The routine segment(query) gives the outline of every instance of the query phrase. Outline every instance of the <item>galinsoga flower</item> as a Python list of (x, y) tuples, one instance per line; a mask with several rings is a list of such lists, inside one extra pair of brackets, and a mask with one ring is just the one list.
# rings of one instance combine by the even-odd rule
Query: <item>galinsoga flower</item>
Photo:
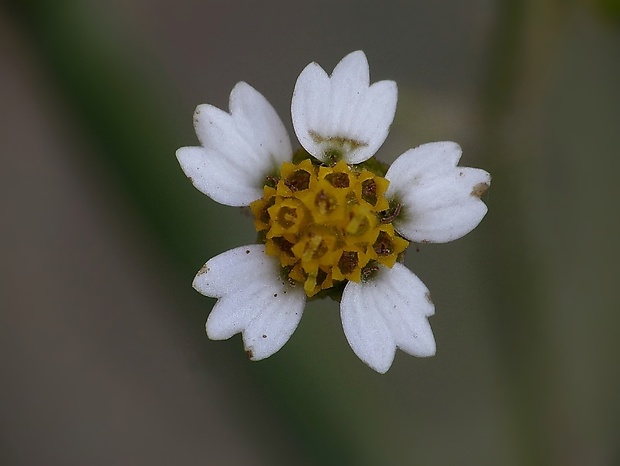
[(433, 356), (436, 344), (427, 318), (435, 313), (428, 289), (403, 263), (403, 255), (410, 241), (441, 243), (459, 238), (475, 228), (488, 210), (480, 198), (490, 184), (490, 175), (481, 169), (457, 167), (462, 149), (453, 142), (429, 143), (403, 153), (388, 169), (373, 157), (388, 135), (397, 104), (397, 85), (390, 80), (370, 84), (368, 62), (363, 52), (354, 52), (342, 59), (330, 76), (316, 63), (309, 64), (298, 77), (292, 100), (292, 123), (302, 148), (294, 152), (282, 121), (264, 97), (245, 82), (238, 83), (231, 92), (229, 113), (209, 105), (199, 105), (193, 120), (201, 147), (183, 147), (176, 152), (182, 168), (197, 189), (223, 205), (251, 207), (258, 236), (258, 243), (232, 249), (209, 260), (198, 273), (192, 285), (202, 294), (218, 299), (205, 325), (209, 339), (227, 339), (241, 331), (247, 355), (254, 361), (273, 355), (287, 342), (300, 321), (307, 299), (327, 295), (339, 300), (344, 335), (359, 358), (381, 374), (390, 368), (397, 348), (418, 357)]

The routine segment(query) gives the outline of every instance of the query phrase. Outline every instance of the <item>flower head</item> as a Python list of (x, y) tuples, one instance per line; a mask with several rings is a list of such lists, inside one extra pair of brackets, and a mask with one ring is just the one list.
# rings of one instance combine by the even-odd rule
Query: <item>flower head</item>
[(207, 104), (197, 107), (194, 123), (201, 146), (180, 148), (176, 154), (182, 168), (198, 189), (221, 204), (251, 207), (259, 244), (244, 246), (222, 253), (206, 263), (194, 279), (194, 287), (204, 295), (219, 298), (205, 325), (211, 339), (226, 339), (241, 332), (248, 357), (254, 360), (264, 359), (279, 350), (290, 337), (300, 321), (307, 299), (329, 295), (339, 300), (344, 334), (355, 353), (368, 365), (382, 374), (390, 368), (397, 348), (416, 356), (433, 356), (436, 343), (427, 318), (435, 312), (426, 285), (401, 263), (409, 241), (442, 243), (459, 238), (475, 228), (488, 210), (480, 197), (490, 183), (490, 175), (483, 170), (456, 166), (462, 153), (458, 145), (451, 142), (430, 143), (405, 152), (387, 169), (373, 157), (385, 140), (395, 113), (397, 97), (396, 83), (388, 80), (370, 84), (368, 63), (363, 52), (357, 51), (345, 56), (329, 76), (316, 62), (306, 66), (297, 80), (291, 106), (293, 125), (302, 148), (294, 152), (281, 120), (266, 99), (246, 83), (238, 83), (231, 93), (229, 114)]

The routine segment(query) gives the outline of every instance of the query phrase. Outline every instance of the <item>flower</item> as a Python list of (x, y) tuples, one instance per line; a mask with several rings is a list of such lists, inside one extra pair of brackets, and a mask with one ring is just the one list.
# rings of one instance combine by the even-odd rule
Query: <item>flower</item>
[(241, 332), (248, 357), (256, 361), (274, 354), (288, 341), (302, 317), (306, 300), (328, 295), (340, 300), (342, 327), (350, 346), (361, 360), (381, 374), (390, 368), (397, 348), (419, 357), (435, 355), (435, 340), (427, 318), (435, 313), (428, 289), (403, 263), (403, 254), (410, 241), (441, 243), (458, 239), (476, 227), (488, 210), (480, 198), (490, 184), (490, 176), (485, 170), (457, 166), (462, 149), (453, 142), (429, 143), (403, 153), (388, 169), (373, 157), (388, 135), (397, 103), (397, 87), (391, 80), (370, 84), (368, 62), (363, 52), (357, 51), (343, 57), (330, 76), (316, 63), (309, 64), (299, 76), (292, 96), (291, 112), (294, 129), (302, 148), (294, 152), (283, 124), (268, 101), (247, 83), (238, 83), (230, 94), (229, 113), (209, 105), (198, 105), (193, 122), (201, 147), (183, 147), (176, 152), (181, 167), (197, 189), (226, 206), (250, 206), (258, 236), (258, 243), (232, 249), (209, 260), (197, 274), (192, 285), (202, 294), (219, 299), (205, 323), (208, 338), (220, 340)]

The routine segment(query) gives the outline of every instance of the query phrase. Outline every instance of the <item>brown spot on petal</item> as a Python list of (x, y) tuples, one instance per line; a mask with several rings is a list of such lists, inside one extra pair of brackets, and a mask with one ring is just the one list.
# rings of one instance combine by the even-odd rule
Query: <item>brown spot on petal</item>
[(431, 297), (430, 292), (426, 292), (425, 296), (427, 300), (430, 304), (433, 304)]
[(206, 263), (205, 265), (202, 266), (198, 273), (198, 275), (204, 274), (208, 272), (209, 270), (209, 269)]
[(253, 350), (250, 348), (245, 350), (246, 356), (250, 359), (252, 359), (254, 355), (253, 354)]
[(489, 184), (485, 183), (479, 183), (474, 186), (472, 190), (471, 195), (475, 197), (480, 198), (485, 194), (489, 187)]

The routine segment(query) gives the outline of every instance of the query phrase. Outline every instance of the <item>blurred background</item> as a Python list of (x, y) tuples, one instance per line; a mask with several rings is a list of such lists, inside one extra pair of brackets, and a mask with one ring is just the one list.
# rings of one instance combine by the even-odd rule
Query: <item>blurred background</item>
[[(17, 0), (0, 2), (0, 464), (5, 465), (527, 465), (620, 465), (620, 300), (619, 296), (620, 104), (620, 6), (618, 0), (322, 1), (108, 0)], [(399, 104), (391, 134), (377, 156), (389, 163), (410, 147), (436, 140), (455, 140), (463, 146), (462, 165), (485, 168), (493, 175), (488, 215), (476, 230), (452, 244), (412, 247), (406, 263), (430, 288), (437, 310), (431, 321), (439, 349), (435, 358), (417, 359), (399, 352), (390, 371), (381, 377), (361, 363), (346, 344), (335, 303), (321, 300), (310, 305), (293, 337), (278, 354), (256, 364), (246, 360), (239, 335), (224, 343), (207, 340), (203, 325), (215, 300), (201, 296), (190, 287), (194, 275), (207, 259), (232, 247), (253, 242), (252, 219), (243, 211), (218, 205), (194, 189), (180, 169), (173, 153), (178, 147), (197, 144), (191, 117), (196, 104), (209, 103), (227, 109), (229, 91), (244, 79), (267, 97), (291, 131), (290, 99), (296, 78), (306, 64), (317, 60), (329, 73), (342, 56), (358, 48), (367, 52), (373, 81), (392, 78), (399, 85)]]

